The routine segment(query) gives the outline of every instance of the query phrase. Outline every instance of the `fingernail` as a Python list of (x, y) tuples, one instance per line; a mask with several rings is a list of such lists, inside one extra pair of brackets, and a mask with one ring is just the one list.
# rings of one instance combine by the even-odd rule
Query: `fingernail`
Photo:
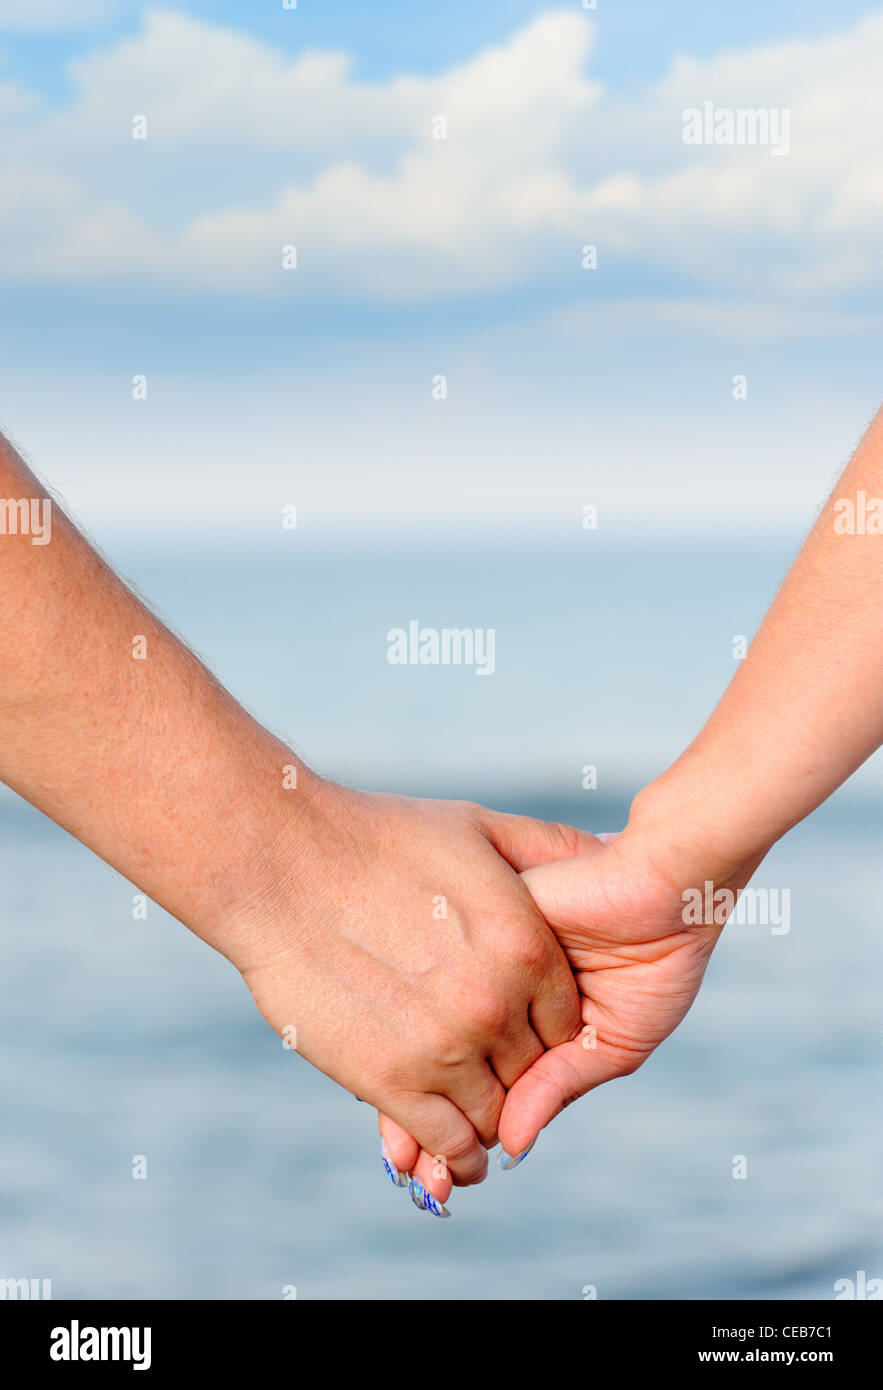
[(409, 1183), (409, 1190), (412, 1202), (418, 1209), (429, 1212), (439, 1218), (449, 1218), (451, 1214), (449, 1210), (434, 1197), (417, 1178), (411, 1177)]
[(529, 1154), (536, 1143), (536, 1139), (519, 1154), (515, 1156), (510, 1155), (502, 1148), (497, 1158), (497, 1162), (503, 1171), (509, 1171), (520, 1165)]
[(381, 1159), (390, 1181), (394, 1186), (401, 1188), (408, 1186), (408, 1174), (396, 1168), (391, 1159), (385, 1140), (382, 1140), (381, 1147)]

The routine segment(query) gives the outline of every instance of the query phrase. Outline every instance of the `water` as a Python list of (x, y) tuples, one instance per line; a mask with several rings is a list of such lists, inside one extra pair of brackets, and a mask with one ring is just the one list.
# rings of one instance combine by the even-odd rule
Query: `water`
[[(11, 797), (0, 803), (0, 949), (4, 966), (0, 1003), (0, 1277), (52, 1278), (53, 1297), (281, 1298), (287, 1284), (302, 1298), (581, 1298), (591, 1284), (602, 1298), (832, 1298), (836, 1279), (882, 1275), (879, 1094), (883, 1041), (879, 770), (874, 766), (774, 850), (756, 882), (791, 889), (791, 932), (731, 925), (716, 952), (699, 999), (680, 1030), (636, 1075), (598, 1090), (556, 1120), (522, 1168), (452, 1197), (453, 1221), (432, 1222), (385, 1182), (371, 1113), (282, 1047), (257, 1015), (235, 971), (152, 904), (146, 922), (131, 917), (133, 887), (36, 812)], [(731, 672), (730, 636), (752, 630), (788, 557), (782, 542), (749, 552), (737, 543), (699, 556), (683, 545), (586, 552), (572, 546), (475, 548), (462, 537), (455, 552), (356, 546), (343, 557), (314, 551), (143, 555), (121, 546), (126, 568), (259, 716), (288, 732), (327, 769), (367, 785), (461, 794), (598, 829), (620, 825), (632, 790), (679, 749)], [(498, 672), (488, 680), (462, 670), (389, 668), (385, 631), (414, 617), (426, 624), (497, 626)], [(599, 765), (600, 791), (582, 792), (579, 772), (587, 761)], [(147, 1181), (132, 1180), (135, 1156), (147, 1158)], [(747, 1180), (733, 1180), (735, 1156), (747, 1158)]]

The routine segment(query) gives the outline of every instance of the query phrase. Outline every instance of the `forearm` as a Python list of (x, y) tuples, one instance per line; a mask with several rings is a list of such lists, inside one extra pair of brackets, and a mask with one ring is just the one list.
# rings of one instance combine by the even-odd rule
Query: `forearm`
[[(461, 1183), (482, 1179), (505, 1095), (501, 1078), (518, 1073), (542, 1050), (574, 1036), (580, 1021), (576, 986), (565, 958), (501, 847), (517, 862), (534, 858), (537, 835), (545, 843), (548, 828), (471, 806), (356, 793), (315, 777), (239, 707), (195, 658), (104, 565), (82, 536), (58, 512), (48, 545), (33, 545), (30, 534), (0, 534), (0, 593), (18, 596), (0, 608), (0, 776), (234, 962), (267, 1021), (301, 1056), (392, 1118)], [(0, 443), (0, 496), (28, 499), (43, 491), (11, 451)], [(445, 930), (433, 930), (439, 903), (444, 904)]]
[(735, 677), (705, 727), (672, 767), (635, 801), (633, 824), (646, 827), (677, 822), (677, 853), (687, 861), (716, 864), (717, 875), (725, 878), (728, 867), (755, 863), (778, 838), (828, 797), (883, 742), (883, 534), (847, 532), (839, 499), (883, 497), (883, 411), (875, 419), (800, 552)]
[[(235, 926), (250, 895), (262, 892), (262, 870), (282, 833), (289, 835), (316, 781), (285, 746), (254, 722), (196, 659), (108, 568), (57, 507), (52, 506), (50, 543), (36, 546), (27, 534), (0, 535), (0, 586), (6, 596), (0, 618), (0, 778), (76, 836), (150, 896), (225, 953), (239, 952)], [(45, 490), (0, 439), (0, 496), (7, 499), (41, 497)], [(297, 768), (284, 779), (285, 766)]]

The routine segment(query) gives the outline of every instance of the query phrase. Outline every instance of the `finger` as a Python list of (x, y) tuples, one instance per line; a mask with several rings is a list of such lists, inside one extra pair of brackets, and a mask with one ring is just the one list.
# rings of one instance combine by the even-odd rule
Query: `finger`
[(420, 1152), (419, 1144), (403, 1128), (390, 1118), (378, 1112), (378, 1119), (381, 1138), (381, 1158), (391, 1183), (396, 1186), (407, 1187), (408, 1177), (416, 1163)]
[[(605, 847), (603, 842), (593, 835), (562, 823), (550, 822), (480, 808), (482, 828), (489, 841), (501, 856), (521, 874), (526, 887), (532, 892), (530, 873), (542, 874), (544, 868), (563, 860), (579, 864)], [(559, 945), (550, 936), (538, 976), (536, 994), (530, 1006), (529, 1021), (544, 1047), (549, 1048), (571, 1040), (579, 1034), (581, 1024), (579, 998), (568, 963)], [(511, 1077), (513, 1066), (508, 1067), (495, 1055), (492, 1059), (498, 1075), (504, 1070)], [(535, 897), (541, 915), (548, 921), (552, 919)], [(523, 954), (529, 955), (534, 948), (526, 939)]]
[[(453, 1179), (442, 1156), (430, 1154), (421, 1149), (411, 1175), (410, 1192), (412, 1201), (423, 1210), (428, 1210), (437, 1215), (449, 1215), (445, 1205), (449, 1198), (453, 1187)], [(428, 1194), (432, 1201), (427, 1202), (424, 1194)], [(432, 1204), (433, 1200), (438, 1206), (437, 1210)]]
[(545, 1050), (569, 1041), (578, 1036), (582, 1025), (580, 993), (570, 965), (561, 945), (550, 930), (546, 942), (546, 962), (542, 973), (534, 979), (534, 993), (529, 1005), (528, 1018), (535, 1034)]
[(500, 1141), (507, 1154), (518, 1154), (531, 1145), (541, 1130), (567, 1105), (597, 1086), (635, 1070), (643, 1058), (606, 1046), (588, 1024), (586, 1032), (578, 1039), (547, 1051), (509, 1090), (499, 1124)]
[[(522, 873), (521, 877), (542, 916), (554, 927), (585, 926), (604, 904), (597, 901), (599, 884), (594, 870), (586, 872), (586, 856), (533, 866)], [(591, 854), (616, 852), (599, 843)]]
[(489, 1056), (489, 1061), (496, 1076), (507, 1091), (517, 1080), (545, 1051), (545, 1046), (530, 1024), (529, 1018), (525, 1017), (523, 1028), (509, 1033), (501, 1042), (497, 1043)]
[[(466, 1067), (459, 1067), (439, 1084), (439, 1093), (444, 1095), (466, 1119), (486, 1149), (497, 1143), (497, 1127), (506, 1093), (499, 1077), (486, 1059), (479, 1064), (471, 1063)], [(420, 1135), (424, 1147), (429, 1147), (423, 1139)], [(507, 1051), (504, 1043), (500, 1051)]]
[(480, 825), (486, 836), (501, 856), (518, 872), (541, 864), (590, 854), (603, 847), (594, 835), (571, 826), (481, 808)]
[(398, 1124), (414, 1137), (425, 1151), (443, 1161), (456, 1184), (465, 1186), (481, 1182), (486, 1178), (488, 1163), (486, 1150), (480, 1142), (475, 1130), (462, 1113), (446, 1096), (415, 1092), (410, 1092), (399, 1095), (394, 1106), (388, 1103), (388, 1109), (395, 1109), (394, 1117)]
[[(499, 1137), (505, 1151), (516, 1155), (533, 1143), (541, 1129), (564, 1108), (587, 1091), (625, 1070), (597, 1039), (597, 1025), (592, 1033), (593, 1005), (584, 998), (580, 1004), (581, 1034), (554, 1044), (510, 1087), (500, 1120)], [(522, 873), (522, 878), (543, 916), (557, 928), (584, 925), (589, 915), (593, 878), (586, 874), (584, 857), (539, 865)]]
[(451, 1215), (445, 1205), (453, 1188), (453, 1180), (442, 1155), (434, 1156), (421, 1149), (415, 1141), (398, 1123), (378, 1112), (379, 1127), (382, 1137), (382, 1158), (390, 1181), (396, 1186), (408, 1188), (412, 1202), (422, 1210), (427, 1210), (440, 1218)]
[(404, 1183), (398, 1182), (397, 1186), (407, 1186), (407, 1179), (412, 1174), (416, 1176), (440, 1203), (447, 1201), (454, 1184), (443, 1156), (429, 1154), (399, 1125), (387, 1116), (378, 1113), (379, 1127), (386, 1149), (386, 1156), (393, 1165), (397, 1176), (404, 1176)]

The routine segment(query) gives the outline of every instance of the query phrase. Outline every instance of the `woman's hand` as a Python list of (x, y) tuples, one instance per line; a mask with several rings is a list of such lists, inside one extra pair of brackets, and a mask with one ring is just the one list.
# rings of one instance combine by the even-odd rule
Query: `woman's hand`
[(546, 1052), (510, 1090), (501, 1119), (500, 1139), (514, 1153), (532, 1143), (542, 1128), (563, 1108), (598, 1085), (634, 1072), (681, 1022), (695, 998), (724, 923), (685, 924), (683, 890), (689, 886), (672, 865), (661, 863), (647, 843), (625, 831), (588, 858), (537, 867), (522, 877), (555, 932), (574, 971), (581, 998), (582, 1031), (578, 1039)]
[[(563, 947), (580, 992), (581, 1028), (578, 1036), (543, 1053), (508, 1090), (497, 1131), (506, 1155), (519, 1156), (532, 1145), (541, 1129), (568, 1104), (598, 1085), (635, 1071), (679, 1024), (693, 1002), (723, 923), (685, 925), (683, 890), (705, 883), (677, 852), (665, 853), (662, 839), (636, 828), (617, 836), (583, 837), (581, 857), (529, 868), (521, 877)], [(432, 1160), (400, 1126), (381, 1115), (380, 1127), (391, 1166), (415, 1173), (421, 1187), (438, 1201), (445, 1201), (451, 1187), (433, 1167)], [(723, 866), (714, 887), (741, 888), (757, 865)]]
[[(638, 796), (623, 837), (584, 860), (532, 869), (524, 879), (566, 950), (582, 994), (583, 1037), (549, 1051), (510, 1089), (500, 1120), (500, 1139), (513, 1153), (529, 1143), (562, 1107), (597, 1084), (634, 1070), (678, 1024), (693, 1001), (723, 922), (692, 923), (684, 913), (684, 892), (739, 892), (775, 842), (825, 800), (883, 741), (883, 647), (878, 639), (883, 606), (883, 576), (876, 527), (852, 524), (860, 498), (883, 496), (883, 413), (880, 409), (800, 551), (748, 651), (708, 722), (673, 766)], [(411, 1141), (393, 1132), (387, 1141), (397, 1163)]]
[(263, 876), (272, 887), (234, 927), (238, 948), (231, 953), (266, 1020), (303, 1056), (356, 1095), (378, 1107), (413, 1134), (435, 1163), (459, 1183), (481, 1182), (487, 1171), (486, 1146), (493, 1146), (506, 1091), (546, 1049), (573, 1040), (581, 1028), (577, 989), (564, 955), (515, 870), (525, 864), (580, 851), (586, 839), (579, 832), (492, 812), (472, 805), (363, 794), (317, 780), (288, 842), (284, 833), (271, 850)]

